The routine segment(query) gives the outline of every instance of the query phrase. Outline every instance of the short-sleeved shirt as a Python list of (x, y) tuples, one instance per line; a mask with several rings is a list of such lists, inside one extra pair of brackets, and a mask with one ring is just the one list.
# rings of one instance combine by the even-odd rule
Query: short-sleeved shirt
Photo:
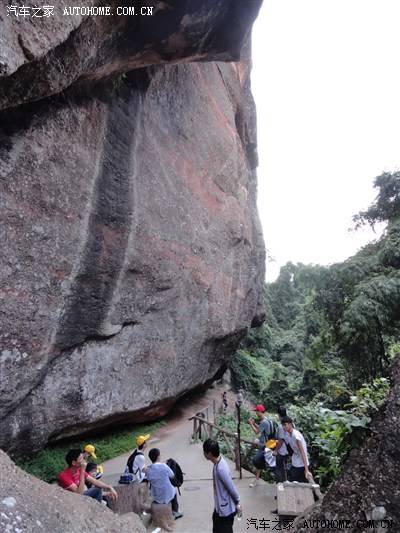
[[(77, 488), (79, 486), (80, 476), (80, 468), (78, 468), (75, 474), (73, 474), (70, 468), (71, 467), (69, 467), (62, 472), (61, 472), (59, 476), (58, 475), (58, 480), (60, 484), (63, 489), (68, 489), (72, 484), (76, 484)], [(84, 471), (84, 476), (85, 480), (88, 477), (88, 473)]]
[(288, 451), (285, 443), (289, 443), (290, 437), (289, 433), (283, 429), (283, 428), (281, 424), (279, 424), (277, 432), (277, 438), (279, 439), (283, 439), (283, 442), (278, 452), (279, 454), (283, 456), (288, 455)]
[(143, 454), (144, 453), (140, 453), (135, 456), (135, 457), (132, 468), (133, 472), (136, 477), (136, 479), (140, 482), (144, 479), (145, 475), (145, 474), (142, 470), (145, 466), (145, 458)]
[(273, 425), (271, 421), (269, 419), (265, 418), (264, 418), (258, 426), (259, 432), (259, 443), (258, 448), (260, 449), (264, 449), (266, 444), (267, 439), (268, 441), (268, 436), (273, 429)]
[(289, 443), (293, 450), (292, 461), (292, 465), (295, 467), (303, 467), (305, 466), (299, 449), (297, 441), (301, 442), (306, 456), (307, 462), (307, 467), (309, 463), (307, 447), (305, 440), (302, 434), (298, 430), (294, 429), (290, 437)]
[(146, 477), (151, 484), (151, 494), (155, 502), (161, 504), (169, 503), (174, 497), (176, 493), (176, 490), (171, 483), (170, 479), (174, 477), (174, 473), (167, 464), (156, 462), (148, 467), (146, 473)]

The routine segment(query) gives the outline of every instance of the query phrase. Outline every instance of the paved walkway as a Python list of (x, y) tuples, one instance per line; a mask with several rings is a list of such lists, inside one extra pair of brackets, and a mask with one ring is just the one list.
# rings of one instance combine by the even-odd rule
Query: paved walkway
[[(203, 396), (192, 401), (176, 407), (166, 419), (167, 424), (161, 428), (151, 437), (147, 451), (152, 447), (158, 447), (161, 452), (161, 460), (165, 461), (170, 457), (176, 459), (185, 473), (185, 481), (181, 489), (181, 496), (178, 495), (179, 506), (184, 516), (174, 522), (175, 532), (190, 533), (204, 533), (213, 531), (211, 517), (213, 509), (212, 463), (205, 460), (203, 456), (201, 443), (190, 443), (190, 437), (193, 431), (193, 421), (189, 421), (188, 418), (211, 403), (214, 398), (220, 400), (220, 389), (208, 389)], [(243, 508), (243, 518), (239, 522), (235, 517), (234, 533), (257, 531), (262, 523), (262, 530), (272, 530), (277, 523), (277, 518), (269, 512), (277, 506), (274, 498), (276, 491), (275, 485), (269, 484), (262, 481), (255, 488), (250, 488), (249, 484), (254, 478), (253, 474), (242, 469), (242, 479), (239, 479), (239, 472), (235, 470), (235, 466), (233, 462), (227, 459), (235, 485), (240, 495)], [(127, 459), (132, 452), (130, 452), (104, 463), (105, 481), (110, 477), (123, 472)], [(234, 405), (233, 396), (230, 396), (230, 405)], [(146, 453), (146, 465), (149, 461)], [(155, 529), (150, 526), (149, 531)]]

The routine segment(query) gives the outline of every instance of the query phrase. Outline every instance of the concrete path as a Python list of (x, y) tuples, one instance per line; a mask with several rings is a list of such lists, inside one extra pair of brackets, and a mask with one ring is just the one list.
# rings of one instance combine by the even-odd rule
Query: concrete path
[[(174, 522), (175, 532), (190, 533), (204, 533), (212, 531), (213, 494), (212, 477), (212, 463), (205, 460), (203, 456), (201, 443), (191, 443), (190, 438), (193, 431), (193, 422), (187, 419), (209, 404), (215, 399), (220, 402), (220, 389), (209, 389), (205, 394), (195, 400), (178, 405), (166, 419), (167, 424), (158, 430), (149, 440), (149, 445), (145, 453), (146, 464), (150, 463), (147, 454), (152, 447), (160, 448), (161, 454), (161, 460), (165, 461), (172, 456), (180, 465), (185, 474), (185, 481), (178, 496), (179, 507), (184, 516)], [(255, 488), (250, 488), (249, 484), (254, 478), (253, 474), (242, 469), (242, 479), (239, 479), (239, 472), (235, 470), (235, 466), (233, 462), (227, 459), (235, 486), (240, 495), (243, 508), (243, 517), (241, 521), (235, 518), (234, 532), (237, 533), (277, 528), (278, 518), (269, 512), (276, 507), (276, 486), (262, 481)], [(117, 475), (123, 473), (130, 452), (104, 463), (104, 480), (115, 480)], [(230, 395), (230, 406), (234, 405), (234, 396)], [(150, 526), (149, 531), (155, 529)]]

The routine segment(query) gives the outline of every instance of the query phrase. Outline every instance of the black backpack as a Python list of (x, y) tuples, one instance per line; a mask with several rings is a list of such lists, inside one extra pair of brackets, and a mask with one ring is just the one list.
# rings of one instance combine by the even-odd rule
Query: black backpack
[(129, 473), (136, 475), (137, 471), (135, 473), (133, 470), (133, 464), (135, 459), (137, 455), (144, 455), (142, 452), (137, 449), (131, 454), (131, 455), (128, 459), (127, 464)]
[(265, 431), (263, 432), (265, 436), (266, 440), (266, 442), (271, 439), (276, 440), (277, 438), (277, 424), (273, 421), (269, 419), (267, 419), (269, 423), (269, 427), (268, 431)]
[(179, 495), (180, 493), (181, 495), (179, 487), (183, 484), (184, 480), (183, 476), (184, 474), (180, 466), (174, 459), (171, 458), (166, 461), (166, 463), (169, 467), (174, 473), (174, 477), (170, 481), (173, 486), (178, 488)]

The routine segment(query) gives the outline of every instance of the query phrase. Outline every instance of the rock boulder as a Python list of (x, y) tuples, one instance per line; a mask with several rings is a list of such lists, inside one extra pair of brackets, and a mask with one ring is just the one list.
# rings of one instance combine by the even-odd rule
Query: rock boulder
[[(0, 77), (0, 111), (1, 207), (0, 311), (1, 375), (1, 447), (14, 457), (40, 448), (47, 442), (109, 426), (158, 418), (168, 411), (179, 397), (213, 380), (224, 370), (248, 327), (261, 323), (263, 315), (264, 245), (256, 207), (256, 142), (255, 111), (250, 91), (250, 30), (262, 1), (199, 1), (141, 2), (154, 8), (154, 16), (63, 16), (60, 10), (74, 3), (63, 0), (50, 20), (1, 15), (4, 26)], [(81, 1), (83, 7), (98, 4)], [(113, 11), (119, 3), (110, 2)]]

